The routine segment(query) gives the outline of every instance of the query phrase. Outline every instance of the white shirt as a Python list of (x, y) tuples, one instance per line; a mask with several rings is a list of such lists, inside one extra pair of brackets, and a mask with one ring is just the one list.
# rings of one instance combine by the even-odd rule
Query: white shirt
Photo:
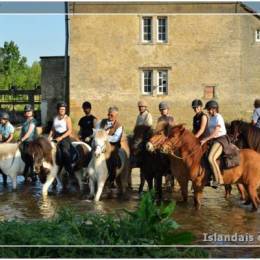
[(209, 119), (208, 126), (209, 134), (213, 134), (212, 133), (218, 125), (219, 126), (218, 130), (219, 130), (216, 134), (215, 138), (226, 135), (227, 133), (223, 117), (218, 113), (214, 116), (210, 116)]
[(53, 126), (56, 132), (60, 134), (64, 133), (68, 130), (67, 126), (66, 117), (68, 116), (63, 116), (65, 117), (61, 119), (60, 120), (58, 116), (54, 118)]
[[(117, 128), (114, 134), (112, 135), (108, 135), (108, 141), (111, 143), (115, 143), (120, 141), (123, 131), (123, 127), (122, 126), (118, 128)], [(101, 121), (99, 121), (96, 126), (96, 129), (100, 129)], [(109, 120), (108, 123), (109, 125)]]

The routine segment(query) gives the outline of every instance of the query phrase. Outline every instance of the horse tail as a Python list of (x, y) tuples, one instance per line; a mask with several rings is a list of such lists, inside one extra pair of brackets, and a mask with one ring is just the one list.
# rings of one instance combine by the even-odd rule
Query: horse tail
[(92, 149), (88, 144), (84, 143), (86, 142), (78, 141), (73, 141), (72, 143), (73, 147), (76, 147), (77, 145), (81, 145), (85, 146), (88, 150), (90, 153)]
[(128, 159), (127, 154), (123, 149), (119, 149), (119, 157), (121, 161), (121, 167), (116, 170), (116, 175), (118, 175), (125, 169), (127, 160)]

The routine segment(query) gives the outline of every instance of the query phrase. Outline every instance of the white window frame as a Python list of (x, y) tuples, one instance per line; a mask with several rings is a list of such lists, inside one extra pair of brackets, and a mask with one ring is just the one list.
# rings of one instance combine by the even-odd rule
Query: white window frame
[[(168, 17), (166, 16), (158, 16), (157, 19), (157, 42), (160, 43), (167, 43), (168, 41)], [(165, 19), (166, 23), (165, 21), (165, 40), (163, 40), (159, 39), (160, 32), (159, 31), (159, 20), (161, 19)]]
[[(153, 17), (151, 16), (143, 16), (142, 19), (142, 24), (141, 22), (142, 30), (142, 34), (141, 36), (142, 42), (147, 43), (152, 43), (153, 39)], [(144, 38), (145, 33), (144, 28), (144, 20), (146, 19), (150, 19), (151, 21), (151, 31), (150, 29), (151, 33), (150, 32), (151, 36), (151, 39), (149, 40), (144, 39), (145, 37)]]
[(255, 41), (260, 43), (260, 28), (259, 28), (255, 30)]
[[(160, 95), (168, 95), (169, 76), (167, 75), (169, 74), (167, 69), (158, 69), (157, 72), (157, 94)], [(161, 80), (163, 80), (163, 77), (160, 77), (164, 75), (162, 75), (160, 76), (161, 73), (165, 73), (166, 77), (165, 76), (166, 82), (165, 86), (163, 86), (163, 82), (160, 83)], [(164, 89), (165, 87), (165, 91)]]
[[(151, 95), (153, 91), (153, 70), (151, 69), (143, 69), (142, 72), (142, 85), (141, 83), (142, 89), (142, 94), (145, 95)], [(151, 74), (151, 82), (150, 91), (146, 91), (145, 88), (146, 87), (145, 80), (145, 74), (146, 72), (150, 72)], [(148, 88), (148, 85), (147, 86)]]

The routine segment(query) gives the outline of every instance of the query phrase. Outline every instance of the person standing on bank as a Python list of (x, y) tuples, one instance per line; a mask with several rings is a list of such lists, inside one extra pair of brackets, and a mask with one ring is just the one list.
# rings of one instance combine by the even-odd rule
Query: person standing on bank
[(254, 110), (252, 118), (252, 124), (256, 127), (260, 128), (260, 99), (255, 99), (254, 104)]
[(12, 141), (14, 132), (14, 128), (12, 124), (11, 124), (9, 120), (10, 120), (9, 115), (7, 112), (0, 112), (0, 143), (8, 143)]
[(209, 119), (208, 128), (209, 135), (201, 140), (202, 145), (206, 142), (210, 140), (212, 141), (212, 144), (209, 152), (208, 159), (212, 170), (214, 174), (215, 180), (212, 184), (212, 187), (216, 187), (219, 185), (224, 184), (223, 178), (217, 162), (218, 157), (219, 158), (228, 142), (227, 136), (226, 135), (227, 133), (224, 120), (221, 114), (219, 114), (219, 108), (218, 104), (215, 100), (211, 100), (206, 103), (205, 109), (207, 109), (209, 115)]
[(160, 122), (164, 121), (168, 123), (173, 126), (174, 124), (174, 119), (171, 115), (170, 117), (169, 110), (169, 106), (167, 102), (163, 101), (161, 102), (160, 102), (159, 106), (159, 110), (161, 114), (162, 115), (158, 118), (157, 123), (158, 124)]
[(207, 115), (203, 112), (203, 104), (201, 100), (197, 99), (196, 99), (192, 101), (192, 107), (195, 113), (194, 117), (193, 118), (193, 129), (192, 131), (196, 138), (202, 139), (208, 135), (207, 132), (208, 119)]
[(29, 175), (30, 174), (34, 181), (37, 178), (33, 172), (33, 164), (32, 159), (28, 152), (28, 147), (30, 142), (35, 140), (37, 137), (37, 122), (34, 117), (33, 114), (33, 107), (29, 104), (24, 106), (24, 113), (25, 121), (22, 125), (20, 136), (20, 138), (18, 142), (19, 145), (20, 143), (21, 150), (21, 154), (22, 158), (25, 163), (25, 167), (24, 174), (27, 178), (27, 174), (30, 169)]
[(137, 117), (135, 126), (142, 125), (150, 126), (151, 127), (153, 123), (152, 115), (151, 114), (147, 109), (148, 105), (147, 105), (146, 101), (142, 100), (138, 102), (139, 115)]
[(91, 109), (92, 107), (90, 102), (86, 101), (82, 104), (82, 108), (85, 114), (85, 116), (80, 119), (78, 124), (80, 128), (79, 135), (80, 140), (87, 143), (87, 144), (91, 145), (92, 138), (93, 132), (93, 128), (96, 128), (97, 118), (91, 114)]
[(72, 147), (70, 136), (72, 132), (72, 122), (70, 117), (66, 114), (67, 104), (64, 102), (59, 102), (57, 105), (57, 114), (55, 118), (54, 119), (52, 128), (49, 134), (49, 139), (53, 139), (57, 141), (57, 146), (59, 150), (60, 154), (60, 159), (62, 162), (65, 169), (71, 177), (72, 175), (73, 177), (73, 172), (71, 158), (71, 145)]

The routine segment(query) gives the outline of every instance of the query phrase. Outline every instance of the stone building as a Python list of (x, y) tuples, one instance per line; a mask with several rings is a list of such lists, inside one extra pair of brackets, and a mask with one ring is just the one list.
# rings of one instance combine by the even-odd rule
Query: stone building
[(170, 105), (172, 113), (178, 122), (184, 122), (190, 125), (193, 112), (190, 106), (193, 98), (200, 98), (205, 102), (214, 97), (220, 104), (222, 113), (227, 120), (238, 118), (250, 119), (254, 99), (260, 96), (260, 20), (258, 16), (253, 14), (244, 4), (236, 3), (155, 3), (86, 3), (79, 2), (70, 4), (70, 40), (69, 44), (70, 60), (70, 100), (71, 114), (75, 122), (82, 116), (81, 105), (83, 101), (88, 100), (93, 103), (93, 112), (100, 118), (105, 117), (109, 106), (116, 105), (120, 108), (120, 121), (129, 129), (133, 128), (137, 112), (137, 101), (144, 98), (149, 104), (149, 108), (155, 119), (159, 116), (158, 103), (163, 100), (168, 101)]

